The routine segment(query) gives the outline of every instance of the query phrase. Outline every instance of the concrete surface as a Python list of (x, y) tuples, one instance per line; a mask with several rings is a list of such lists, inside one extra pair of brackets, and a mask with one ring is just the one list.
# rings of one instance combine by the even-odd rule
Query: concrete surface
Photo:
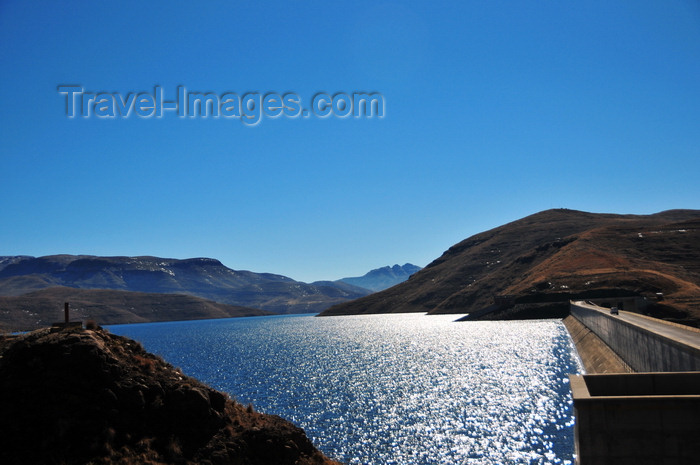
[(634, 371), (644, 372), (700, 371), (700, 333), (694, 328), (685, 328), (681, 326), (623, 311), (616, 315), (611, 315), (607, 309), (583, 302), (571, 302), (571, 314), (594, 333)]
[(601, 375), (576, 375), (570, 377), (576, 420), (575, 428), (577, 465), (668, 465), (700, 463), (700, 379), (700, 372), (688, 373), (652, 373)]
[(568, 316), (563, 322), (569, 333), (575, 346), (584, 368), (586, 374), (603, 373), (628, 373), (634, 371), (594, 333), (588, 328), (572, 316)]

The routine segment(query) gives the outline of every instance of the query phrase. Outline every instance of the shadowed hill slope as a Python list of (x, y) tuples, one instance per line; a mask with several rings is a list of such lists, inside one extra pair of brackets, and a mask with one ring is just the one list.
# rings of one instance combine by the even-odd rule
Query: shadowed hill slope
[(506, 295), (531, 301), (550, 299), (560, 295), (563, 300), (570, 294), (623, 291), (637, 295), (652, 296), (657, 292), (663, 292), (666, 298), (663, 305), (700, 317), (697, 305), (700, 301), (700, 274), (698, 268), (700, 261), (700, 210), (672, 210), (651, 215), (630, 215), (598, 214), (562, 209), (541, 212), (473, 236), (455, 245), (407, 281), (384, 291), (330, 308), (321, 315), (399, 312), (460, 313), (474, 312), (493, 306), (495, 296)]
[(48, 330), (39, 330), (12, 340), (0, 340), (0, 408), (3, 420), (0, 424), (0, 463), (5, 465), (34, 464), (95, 464), (270, 465), (340, 465), (323, 456), (310, 442), (303, 430), (276, 416), (260, 414), (233, 401), (226, 395), (184, 375), (158, 357), (146, 352), (137, 342), (99, 330), (77, 330), (52, 333)]
[(175, 294), (152, 294), (137, 292), (106, 290), (96, 290), (54, 287), (14, 297), (0, 297), (0, 329), (12, 331), (25, 331), (48, 326), (63, 319), (63, 302), (71, 302), (71, 314), (73, 319), (85, 321), (93, 319), (103, 325), (150, 322), (270, 315), (262, 310), (219, 303), (189, 295)]

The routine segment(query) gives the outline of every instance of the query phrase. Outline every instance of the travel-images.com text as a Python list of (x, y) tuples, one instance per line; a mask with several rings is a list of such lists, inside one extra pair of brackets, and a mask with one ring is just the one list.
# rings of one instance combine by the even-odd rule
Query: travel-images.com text
[(311, 117), (325, 118), (333, 116), (339, 118), (383, 118), (385, 114), (385, 101), (383, 96), (376, 92), (359, 92), (347, 93), (339, 92), (332, 95), (322, 92), (316, 93), (311, 99), (309, 110), (302, 105), (303, 98), (292, 91), (282, 94), (274, 92), (263, 93), (251, 92), (240, 95), (231, 91), (218, 94), (211, 92), (189, 92), (185, 86), (178, 86), (175, 100), (166, 100), (162, 86), (154, 86), (153, 92), (130, 92), (125, 95), (109, 92), (86, 92), (81, 85), (58, 85), (58, 93), (65, 96), (65, 109), (67, 117), (127, 118), (134, 114), (140, 118), (161, 118), (168, 114), (173, 114), (181, 118), (221, 118), (240, 119), (245, 125), (255, 126), (264, 118), (277, 118), (283, 116), (288, 118)]

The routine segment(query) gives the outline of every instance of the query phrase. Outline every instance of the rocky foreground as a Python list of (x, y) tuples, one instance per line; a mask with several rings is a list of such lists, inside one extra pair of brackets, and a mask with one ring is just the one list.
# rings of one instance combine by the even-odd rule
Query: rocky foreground
[(284, 465), (339, 464), (327, 458), (311, 444), (303, 430), (279, 417), (259, 413), (232, 400), (228, 396), (186, 376), (160, 358), (145, 351), (138, 342), (110, 334), (104, 330), (65, 330), (54, 332), (44, 328), (0, 343), (0, 464), (189, 464)]

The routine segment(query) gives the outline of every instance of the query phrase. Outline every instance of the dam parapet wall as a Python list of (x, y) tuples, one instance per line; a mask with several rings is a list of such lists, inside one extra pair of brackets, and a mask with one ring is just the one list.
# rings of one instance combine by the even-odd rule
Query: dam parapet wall
[(685, 464), (696, 463), (700, 454), (700, 443), (697, 439), (700, 434), (700, 372), (684, 373), (657, 373), (571, 376), (571, 383), (576, 419), (575, 433), (577, 465), (628, 465)]
[[(636, 316), (640, 321), (634, 322), (624, 318), (624, 312), (613, 316), (610, 311), (584, 302), (571, 302), (571, 314), (594, 333), (636, 372), (673, 372), (700, 371), (700, 345), (692, 341), (692, 336), (700, 340), (700, 334), (691, 329), (683, 330), (676, 325), (666, 324), (660, 320), (655, 320), (660, 329), (654, 330), (646, 326), (644, 317)], [(691, 338), (678, 336), (685, 331)], [(665, 330), (667, 325), (669, 330)]]

